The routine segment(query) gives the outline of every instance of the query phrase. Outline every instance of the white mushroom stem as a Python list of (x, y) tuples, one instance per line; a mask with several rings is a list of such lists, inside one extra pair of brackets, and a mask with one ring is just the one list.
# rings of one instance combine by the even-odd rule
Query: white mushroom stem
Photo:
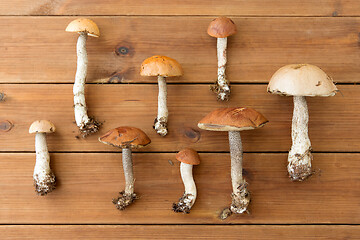
[(178, 212), (189, 213), (191, 209), (195, 202), (197, 195), (197, 191), (192, 172), (193, 168), (193, 165), (184, 163), (182, 162), (180, 165), (180, 170), (182, 179), (185, 189), (185, 191), (183, 195), (179, 200), (178, 204), (173, 203), (173, 211)]
[(46, 137), (46, 133), (36, 133), (35, 138), (36, 161), (33, 175), (36, 192), (41, 195), (45, 195), (50, 192), (55, 188), (55, 176), (51, 170), (50, 165), (50, 157), (47, 146)]
[(134, 180), (133, 171), (132, 156), (132, 152), (131, 148), (123, 148), (122, 152), (122, 156), (123, 168), (125, 179), (125, 194), (128, 195), (132, 195), (134, 192)]
[(250, 201), (250, 195), (246, 187), (247, 185), (246, 181), (243, 178), (242, 173), (242, 169), (243, 153), (241, 137), (239, 131), (229, 131), (229, 140), (231, 160), (231, 175), (233, 192), (232, 197), (232, 204), (230, 210), (234, 213), (241, 213), (245, 212)]
[(227, 46), (227, 39), (226, 37), (224, 38), (217, 38), (217, 48), (218, 68), (218, 76), (217, 83), (213, 86), (212, 90), (218, 94), (218, 99), (223, 100), (227, 100), (230, 96), (230, 86), (228, 80), (226, 79), (226, 75), (225, 70), (226, 72), (227, 54), (226, 50)]
[(290, 176), (292, 180), (297, 180), (301, 181), (307, 178), (312, 173), (311, 168), (311, 163), (312, 157), (311, 150), (311, 143), (308, 134), (308, 122), (309, 118), (307, 105), (305, 97), (301, 96), (293, 96), (294, 106), (292, 124), (292, 146), (288, 158), (288, 171)]
[(158, 84), (159, 88), (158, 101), (158, 112), (157, 117), (154, 124), (154, 127), (158, 134), (162, 136), (166, 136), (168, 132), (167, 127), (168, 116), (167, 99), (167, 88), (166, 84), (165, 77), (161, 76), (158, 76)]

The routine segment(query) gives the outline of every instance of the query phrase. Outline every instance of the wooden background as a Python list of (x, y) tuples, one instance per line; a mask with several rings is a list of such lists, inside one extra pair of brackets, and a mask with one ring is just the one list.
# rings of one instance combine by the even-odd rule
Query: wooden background
[[(169, 1), (111, 0), (1, 0), (0, 5), (0, 89), (7, 97), (0, 102), (0, 239), (117, 239), (121, 237), (129, 239), (148, 238), (164, 239), (197, 237), (209, 239), (360, 239), (360, 205), (360, 86), (356, 85), (360, 77), (360, 2), (356, 0), (180, 0)], [(308, 98), (310, 117), (309, 129), (314, 151), (314, 168), (316, 174), (303, 183), (289, 182), (286, 169), (287, 152), (291, 145), (290, 132), (293, 99), (268, 94), (265, 89), (269, 78), (279, 67), (291, 63), (311, 63), (319, 66), (334, 78), (340, 91), (334, 98)], [(270, 121), (263, 129), (242, 133), (245, 153), (244, 173), (252, 193), (251, 214), (235, 215), (224, 221), (218, 219), (219, 212), (229, 204), (231, 191), (229, 150), (226, 133), (201, 131), (196, 122), (213, 109), (227, 106), (246, 106), (255, 108), (264, 114)], [(77, 128), (74, 123), (72, 89), (76, 66), (75, 46), (78, 35), (64, 32), (66, 25), (79, 16), (86, 16), (94, 20), (100, 28), (101, 38), (88, 38), (89, 67), (86, 90), (89, 113), (104, 123), (100, 132), (85, 139), (77, 139)], [(124, 186), (120, 151), (100, 143), (96, 139), (107, 130), (122, 125), (132, 125), (142, 129), (152, 138), (152, 144), (134, 154), (135, 189), (142, 197), (124, 212), (118, 212), (110, 201)], [(157, 106), (157, 87), (155, 78), (144, 79), (139, 76), (139, 66), (144, 59), (155, 54), (166, 55), (178, 59), (185, 71), (184, 77), (168, 79), (170, 122), (170, 134), (163, 139), (151, 129)], [(33, 135), (28, 134), (28, 127), (36, 119), (49, 119), (55, 123), (58, 131), (48, 137), (52, 167), (58, 179), (58, 188), (46, 197), (35, 196), (32, 182), (32, 174), (35, 160)], [(216, 78), (216, 40), (207, 35), (206, 30), (210, 21), (218, 15), (226, 15), (232, 18), (238, 27), (238, 34), (229, 38), (227, 74), (232, 83), (232, 99), (228, 102), (218, 103), (208, 87)], [(188, 216), (171, 212), (171, 204), (181, 196), (183, 189), (175, 153), (184, 147), (192, 147), (200, 152), (202, 163), (193, 170), (199, 193), (196, 203)]]

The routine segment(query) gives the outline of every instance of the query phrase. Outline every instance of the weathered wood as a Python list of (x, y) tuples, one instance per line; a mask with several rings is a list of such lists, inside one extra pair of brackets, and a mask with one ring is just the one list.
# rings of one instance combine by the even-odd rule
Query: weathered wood
[(167, 225), (159, 226), (129, 225), (119, 225), (115, 226), (109, 225), (79, 225), (75, 226), (53, 225), (42, 226), (30, 225), (19, 225), (17, 226), (11, 225), (9, 226), (0, 226), (3, 240), (27, 239), (48, 240), (50, 237), (52, 240), (75, 239), (105, 239), (109, 240), (114, 239), (167, 239), (191, 239), (195, 238), (210, 239), (239, 239), (256, 240), (260, 239), (265, 240), (290, 239), (296, 240), (307, 239), (356, 239), (360, 234), (360, 226), (354, 226), (342, 225), (336, 226), (328, 226), (324, 225), (316, 226), (280, 226), (258, 225), (253, 226), (249, 225), (217, 226), (219, 225), (212, 226), (180, 225), (171, 226)]
[[(194, 168), (194, 176), (198, 189), (198, 198), (189, 215), (172, 212), (171, 205), (184, 193), (179, 170), (179, 163), (175, 159), (175, 154), (143, 153), (134, 154), (135, 190), (141, 197), (123, 212), (119, 212), (110, 201), (124, 187), (124, 178), (121, 165), (121, 153), (64, 153), (52, 154), (52, 167), (58, 179), (58, 188), (46, 197), (36, 196), (32, 184), (32, 173), (35, 157), (32, 153), (2, 153), (0, 157), (0, 188), (2, 196), (0, 200), (0, 223), (14, 224), (57, 223), (78, 223), (82, 224), (91, 223), (97, 224), (110, 223), (135, 224), (175, 224), (186, 223), (190, 224), (231, 223), (297, 224), (326, 223), (360, 224), (360, 176), (358, 172), (360, 165), (360, 154), (315, 154), (314, 169), (318, 172), (304, 183), (292, 182), (288, 179), (286, 169), (286, 154), (244, 154), (244, 175), (248, 182), (252, 197), (250, 209), (251, 214), (232, 216), (223, 222), (217, 217), (223, 208), (229, 206), (231, 200), (230, 163), (228, 154), (200, 154), (202, 163)], [(173, 161), (174, 165), (169, 164), (169, 160)]]
[(3, 15), (229, 15), (268, 16), (349, 16), (360, 15), (360, 8), (357, 0), (294, 0), (290, 1), (284, 0), (243, 0), (239, 1), (233, 0), (222, 1), (208, 0), (201, 0), (193, 1), (187, 0), (183, 1), (175, 0), (170, 1), (158, 0), (147, 1), (133, 0), (115, 0), (99, 1), (77, 0), (68, 1), (56, 0), (48, 0), (44, 1), (36, 0), (2, 0), (0, 6), (0, 14)]
[[(276, 18), (253, 18), (233, 17), (238, 27), (238, 33), (229, 38), (227, 75), (231, 82), (266, 82), (279, 67), (292, 63), (312, 63), (321, 67), (338, 82), (357, 82), (360, 77), (360, 50), (359, 46), (360, 18), (290, 18), (286, 17)], [(101, 38), (89, 38), (87, 44), (89, 56), (88, 82), (140, 82), (147, 81), (156, 82), (156, 78), (143, 79), (138, 73), (142, 61), (151, 55), (158, 54), (166, 55), (177, 59), (183, 66), (185, 76), (178, 78), (168, 78), (169, 82), (191, 83), (212, 82), (216, 80), (217, 67), (216, 52), (216, 40), (206, 34), (206, 28), (213, 17), (90, 17), (100, 26)], [(39, 82), (56, 83), (73, 82), (76, 68), (76, 54), (75, 49), (77, 34), (64, 32), (66, 25), (76, 17), (1, 17), (0, 26), (0, 50), (2, 54), (0, 60), (0, 83), (30, 83)], [(122, 8), (111, 7), (117, 11)]]
[[(209, 112), (220, 107), (243, 106), (252, 107), (264, 114), (270, 121), (265, 127), (252, 131), (243, 131), (242, 136), (244, 144), (244, 151), (288, 151), (291, 144), (290, 132), (293, 106), (292, 98), (279, 96), (266, 93), (266, 85), (234, 85), (232, 99), (228, 102), (217, 102), (215, 96), (210, 91), (208, 85), (168, 85), (169, 133), (165, 138), (158, 136), (152, 128), (153, 123), (157, 110), (157, 85), (125, 85), (86, 85), (86, 97), (89, 110), (89, 116), (94, 116), (104, 123), (100, 132), (90, 136), (86, 139), (77, 139), (78, 131), (74, 121), (72, 85), (41, 84), (25, 85), (10, 84), (0, 86), (7, 96), (6, 100), (0, 103), (0, 110), (1, 114), (0, 123), (1, 144), (0, 151), (34, 151), (34, 136), (27, 133), (28, 129), (33, 120), (44, 119), (52, 120), (57, 128), (57, 133), (48, 135), (49, 151), (119, 151), (116, 148), (99, 143), (97, 138), (108, 130), (116, 127), (129, 125), (141, 128), (147, 133), (152, 140), (151, 144), (139, 151), (178, 151), (181, 147), (191, 146), (200, 151), (229, 151), (227, 133), (201, 130), (197, 127), (197, 122)], [(360, 99), (360, 86), (353, 86), (343, 85), (338, 88), (342, 91), (334, 97), (324, 98), (308, 98), (310, 117), (309, 131), (314, 151), (324, 151), (357, 152), (360, 148), (360, 127), (358, 123), (360, 116), (360, 110), (358, 106)]]

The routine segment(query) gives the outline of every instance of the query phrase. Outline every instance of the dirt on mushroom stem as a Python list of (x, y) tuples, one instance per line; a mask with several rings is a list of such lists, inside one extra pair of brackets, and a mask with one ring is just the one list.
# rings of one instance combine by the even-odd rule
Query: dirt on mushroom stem
[(55, 175), (51, 170), (51, 172), (40, 178), (38, 174), (34, 175), (34, 182), (35, 192), (39, 195), (43, 196), (53, 191), (56, 187), (56, 179)]
[(194, 197), (196, 197), (192, 194), (187, 194), (185, 191), (183, 195), (180, 199), (179, 197), (179, 203), (173, 203), (173, 207), (172, 208), (174, 212), (182, 212), (188, 214), (189, 214), (194, 201)]
[(93, 133), (97, 133), (100, 128), (102, 124), (102, 123), (94, 119), (95, 118), (90, 117), (88, 122), (80, 126), (79, 129), (81, 136), (84, 138)]
[(134, 202), (138, 197), (136, 193), (128, 194), (125, 193), (125, 191), (121, 191), (123, 192), (120, 192), (118, 197), (113, 199), (112, 202), (116, 207), (119, 210), (123, 210), (128, 206)]

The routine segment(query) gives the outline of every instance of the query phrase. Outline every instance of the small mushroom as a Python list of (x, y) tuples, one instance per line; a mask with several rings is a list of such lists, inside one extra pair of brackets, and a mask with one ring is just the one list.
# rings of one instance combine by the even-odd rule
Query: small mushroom
[(76, 32), (80, 34), (78, 38), (77, 45), (77, 69), (75, 78), (75, 82), (73, 88), (74, 100), (74, 104), (75, 118), (77, 126), (78, 126), (83, 137), (85, 137), (90, 134), (97, 132), (101, 124), (92, 118), (87, 116), (87, 110), (84, 91), (85, 91), (85, 85), (87, 73), (88, 60), (87, 55), (86, 44), (87, 36), (97, 37), (101, 36), (100, 35), (99, 29), (95, 22), (89, 19), (80, 18), (70, 22), (66, 29), (67, 32)]
[(151, 57), (144, 60), (141, 66), (140, 75), (143, 76), (157, 76), (158, 78), (159, 93), (158, 96), (158, 112), (157, 117), (154, 122), (154, 128), (160, 136), (166, 136), (168, 132), (167, 126), (168, 120), (167, 95), (167, 90), (165, 78), (167, 77), (182, 76), (183, 72), (181, 65), (175, 60), (171, 58), (164, 56), (155, 55)]
[(334, 96), (338, 90), (334, 84), (332, 78), (330, 77), (318, 67), (310, 64), (291, 64), (280, 68), (272, 77), (268, 85), (267, 90), (269, 93), (278, 94), (284, 96), (293, 96), (294, 108), (292, 122), (292, 145), (288, 157), (288, 164), (287, 168), (289, 173), (289, 177), (293, 180), (302, 181), (312, 174), (311, 165), (311, 161), (313, 157), (311, 152), (312, 150), (311, 143), (308, 134), (308, 119), (309, 121), (308, 109), (305, 96), (319, 96), (323, 97)]
[(180, 198), (178, 203), (173, 203), (173, 211), (176, 212), (190, 213), (190, 210), (195, 202), (197, 195), (197, 191), (192, 172), (193, 166), (200, 164), (200, 158), (197, 152), (190, 148), (185, 148), (176, 154), (176, 159), (181, 162), (180, 166), (180, 170), (182, 179), (185, 189), (184, 195)]
[(147, 135), (141, 130), (137, 128), (133, 127), (119, 127), (109, 131), (104, 135), (99, 138), (99, 141), (105, 144), (107, 144), (115, 147), (122, 148), (122, 157), (123, 167), (125, 179), (125, 190), (121, 192), (119, 197), (117, 199), (113, 199), (113, 203), (115, 204), (117, 209), (123, 210), (134, 201), (138, 197), (134, 191), (134, 183), (132, 157), (132, 149), (137, 149), (148, 145), (151, 141)]
[(211, 112), (198, 123), (199, 128), (211, 131), (228, 131), (229, 136), (229, 140), (231, 160), (231, 171), (232, 187), (233, 191), (232, 196), (232, 203), (230, 207), (224, 210), (224, 211), (220, 216), (223, 220), (233, 213), (239, 214), (245, 212), (250, 202), (250, 194), (247, 188), (247, 183), (242, 175), (242, 170), (243, 152), (240, 131), (259, 128), (265, 125), (268, 121), (263, 115), (251, 108), (221, 108)]
[(217, 94), (218, 100), (228, 100), (230, 96), (230, 82), (226, 78), (225, 69), (226, 71), (227, 56), (226, 52), (227, 44), (227, 37), (232, 35), (236, 33), (237, 31), (235, 23), (230, 19), (226, 17), (218, 17), (211, 22), (208, 28), (207, 33), (211, 36), (217, 38), (217, 47), (218, 69), (218, 78), (214, 85), (210, 86), (212, 91)]
[(55, 189), (56, 183), (55, 176), (50, 167), (50, 157), (47, 146), (46, 137), (46, 133), (51, 133), (55, 132), (56, 128), (55, 128), (54, 124), (49, 121), (45, 120), (39, 120), (32, 123), (29, 129), (29, 133), (35, 133), (35, 142), (36, 158), (36, 162), (33, 175), (35, 190), (38, 195), (45, 195), (51, 192)]

